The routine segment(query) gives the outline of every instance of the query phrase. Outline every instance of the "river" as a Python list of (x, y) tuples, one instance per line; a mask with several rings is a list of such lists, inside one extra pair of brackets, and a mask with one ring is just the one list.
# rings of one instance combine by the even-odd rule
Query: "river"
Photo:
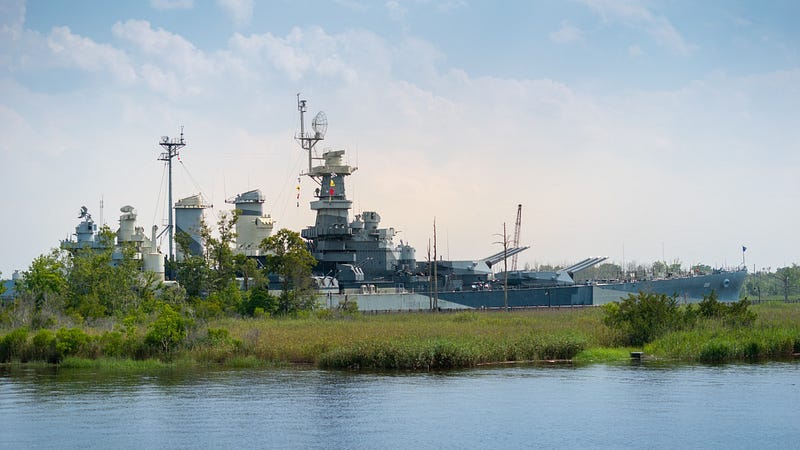
[(439, 448), (743, 448), (796, 448), (800, 439), (800, 365), (796, 362), (715, 366), (638, 364), (570, 366), (509, 366), (423, 374), (369, 374), (301, 369), (170, 371), (153, 374), (99, 374), (89, 370), (26, 369), (0, 367), (0, 448)]

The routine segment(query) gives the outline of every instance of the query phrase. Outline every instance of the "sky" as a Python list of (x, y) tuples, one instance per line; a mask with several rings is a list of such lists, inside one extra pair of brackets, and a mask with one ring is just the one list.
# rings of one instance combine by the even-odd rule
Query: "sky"
[(308, 161), (293, 136), (299, 131), (298, 94), (308, 101), (309, 119), (321, 109), (328, 117), (328, 131), (318, 149), (342, 149), (357, 171), (346, 180), (355, 212), (378, 211), (382, 227), (391, 227), (424, 258), (436, 224), (439, 255), (451, 259), (479, 259), (502, 250), (503, 227), (512, 239), (518, 204), (522, 205), (520, 243), (531, 248), (519, 255), (519, 265), (570, 264), (589, 256), (605, 256), (617, 263), (665, 261), (733, 267), (745, 261), (750, 270), (783, 267), (800, 261), (799, 219), (800, 115), (800, 1), (528, 0), (524, 1), (421, 0), (361, 1), (156, 0), (135, 2), (0, 0), (0, 272), (6, 278), (74, 233), (80, 207), (86, 205), (97, 222), (118, 229), (119, 207), (134, 205), (144, 228), (166, 225), (165, 162), (159, 161), (161, 136), (178, 137), (182, 126), (186, 143), (173, 170), (175, 199), (202, 192), (215, 207), (207, 212), (210, 224), (232, 206), (224, 200), (251, 189), (261, 189), (277, 226), (298, 231), (315, 221), (309, 206), (316, 185), (302, 177), (298, 208), (295, 189)]

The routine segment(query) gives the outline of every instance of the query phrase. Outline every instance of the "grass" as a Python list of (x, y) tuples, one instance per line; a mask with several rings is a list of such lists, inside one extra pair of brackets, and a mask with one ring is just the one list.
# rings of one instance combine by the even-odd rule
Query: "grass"
[[(437, 370), (518, 361), (570, 360), (576, 363), (612, 362), (629, 360), (631, 351), (643, 350), (621, 347), (621, 335), (603, 324), (603, 311), (599, 308), (554, 308), (507, 312), (407, 313), (333, 318), (313, 315), (296, 319), (224, 319), (214, 320), (195, 329), (182, 346), (168, 354), (153, 355), (144, 351), (127, 359), (124, 353), (108, 357), (102, 339), (90, 340), (83, 353), (69, 356), (60, 361), (60, 367), (126, 371), (155, 370), (164, 368), (222, 366), (236, 368), (271, 367), (292, 364), (313, 365), (322, 368), (372, 370)], [(800, 304), (767, 303), (750, 307), (759, 315), (754, 326), (746, 328), (730, 328), (717, 321), (702, 319), (694, 329), (670, 333), (645, 346), (644, 351), (649, 358), (684, 361), (716, 362), (785, 359), (800, 351)], [(21, 354), (36, 355), (34, 337), (38, 334), (31, 332), (12, 341)]]

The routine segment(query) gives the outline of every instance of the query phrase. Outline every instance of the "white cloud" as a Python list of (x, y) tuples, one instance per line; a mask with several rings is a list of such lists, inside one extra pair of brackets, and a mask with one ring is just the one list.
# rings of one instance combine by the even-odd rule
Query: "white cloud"
[[(227, 208), (222, 199), (247, 189), (262, 188), (279, 226), (298, 230), (314, 221), (306, 205), (313, 187), (304, 179), (300, 209), (294, 206), (293, 186), (304, 160), (292, 138), (297, 126), (294, 92), (308, 93), (312, 112), (324, 108), (330, 124), (324, 147), (344, 148), (360, 169), (347, 182), (357, 212), (376, 209), (384, 219), (382, 224), (402, 230), (401, 237), (423, 251), (435, 216), (452, 258), (480, 257), (497, 251), (492, 234), (502, 231), (502, 221), (512, 223), (518, 202), (524, 204), (523, 242), (534, 247), (521, 261), (564, 262), (597, 253), (617, 257), (623, 241), (628, 259), (653, 260), (661, 257), (661, 243), (684, 261), (715, 263), (725, 245), (736, 248), (744, 235), (758, 236), (760, 214), (742, 214), (741, 204), (762, 204), (767, 193), (781, 193), (774, 202), (775, 223), (797, 223), (797, 213), (779, 204), (800, 195), (794, 170), (800, 163), (800, 135), (796, 130), (799, 77), (796, 70), (741, 79), (717, 75), (666, 92), (626, 91), (593, 95), (560, 80), (473, 75), (457, 68), (441, 67), (444, 57), (434, 43), (410, 36), (394, 43), (363, 29), (333, 34), (320, 27), (295, 28), (286, 34), (234, 34), (221, 51), (202, 51), (192, 40), (142, 21), (133, 20), (114, 24), (114, 46), (75, 35), (66, 28), (54, 29), (43, 48), (35, 35), (22, 33), (19, 46), (28, 60), (55, 61), (85, 75), (110, 70), (114, 79), (101, 79), (89, 89), (49, 95), (24, 86), (0, 79), (0, 142), (2, 166), (37, 170), (50, 185), (7, 205), (26, 217), (37, 217), (30, 205), (55, 204), (35, 229), (19, 231), (0, 221), (0, 235), (21, 235), (6, 254), (20, 254), (34, 242), (50, 246), (74, 228), (74, 208), (105, 195), (108, 221), (113, 227), (115, 209), (127, 203), (138, 207), (143, 226), (155, 223), (159, 171), (157, 139), (185, 124), (189, 144), (181, 156), (220, 211)], [(774, 246), (773, 254), (792, 254), (793, 231), (786, 225), (775, 245), (767, 242), (749, 248)], [(0, 180), (3, 192), (20, 192), (19, 186), (35, 188), (27, 176)], [(193, 183), (177, 180), (176, 196), (196, 191)], [(0, 267), (5, 272), (22, 267), (36, 255), (24, 254), (27, 260)], [(135, 79), (132, 87), (117, 80)]]
[(0, 3), (0, 33), (14, 37), (19, 37), (22, 31), (24, 23), (26, 7), (24, 0), (5, 0)]
[(193, 0), (150, 0), (151, 7), (158, 10), (186, 9), (190, 9), (194, 7), (194, 3)]
[(46, 41), (54, 57), (68, 67), (74, 67), (91, 72), (97, 72), (108, 71), (114, 74), (117, 80), (124, 83), (133, 83), (136, 79), (136, 75), (125, 53), (108, 45), (96, 43), (90, 39), (73, 34), (68, 27), (55, 27)]
[(676, 54), (683, 55), (688, 55), (694, 50), (694, 46), (686, 41), (683, 37), (674, 27), (667, 18), (653, 14), (640, 0), (582, 0), (585, 4), (602, 16), (605, 21), (619, 21), (631, 27), (635, 28), (648, 34), (660, 44)]
[(227, 13), (237, 26), (243, 26), (249, 24), (252, 18), (254, 6), (253, 0), (217, 0), (217, 4)]
[(566, 21), (562, 21), (561, 28), (557, 31), (549, 33), (549, 36), (552, 41), (561, 44), (565, 44), (580, 41), (583, 39), (582, 31), (578, 28), (570, 24)]
[(635, 58), (636, 58), (640, 57), (644, 55), (644, 53), (642, 49), (638, 44), (635, 44), (628, 47), (628, 51), (629, 55)]

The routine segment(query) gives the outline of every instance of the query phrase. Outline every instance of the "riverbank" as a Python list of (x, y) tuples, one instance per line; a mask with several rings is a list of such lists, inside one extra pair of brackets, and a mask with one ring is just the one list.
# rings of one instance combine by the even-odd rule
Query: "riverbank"
[(153, 341), (144, 329), (131, 326), (112, 330), (80, 329), (36, 330), (19, 329), (0, 335), (0, 352), (7, 362), (26, 363), (41, 361), (72, 367), (86, 366), (124, 370), (182, 365), (215, 365), (242, 367), (288, 364), (301, 364), (333, 369), (386, 370), (436, 370), (521, 361), (569, 361), (577, 363), (607, 362), (630, 358), (630, 351), (643, 351), (648, 358), (696, 362), (785, 360), (800, 352), (800, 305), (772, 303), (752, 306), (759, 317), (751, 328), (730, 328), (715, 320), (700, 321), (693, 329), (668, 334), (641, 348), (625, 348), (618, 333), (603, 324), (602, 308), (552, 308), (507, 312), (408, 313), (385, 315), (347, 315), (335, 317), (324, 314), (288, 319), (220, 319), (194, 325), (176, 345)]

